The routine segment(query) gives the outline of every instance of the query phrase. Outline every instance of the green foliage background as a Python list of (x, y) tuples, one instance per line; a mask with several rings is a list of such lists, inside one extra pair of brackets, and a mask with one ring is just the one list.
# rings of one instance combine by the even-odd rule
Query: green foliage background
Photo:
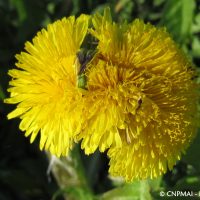
[[(65, 16), (76, 15), (83, 13), (91, 14), (97, 11), (102, 12), (105, 7), (110, 6), (113, 17), (117, 21), (131, 21), (136, 18), (141, 18), (146, 22), (150, 22), (155, 25), (160, 26), (166, 26), (168, 30), (174, 39), (193, 61), (196, 66), (200, 66), (200, 0), (97, 0), (0, 0), (0, 200), (31, 200), (35, 199), (39, 200), (62, 199), (65, 192), (70, 199), (94, 199), (115, 200), (113, 199), (134, 200), (165, 199), (168, 197), (160, 197), (159, 192), (171, 190), (194, 191), (200, 191), (200, 137), (198, 135), (194, 142), (180, 162), (179, 161), (172, 171), (167, 173), (164, 177), (151, 181), (147, 181), (135, 182), (131, 184), (126, 184), (108, 179), (108, 160), (105, 155), (96, 152), (94, 155), (87, 157), (80, 152), (80, 160), (83, 162), (84, 172), (89, 187), (94, 195), (86, 194), (85, 189), (80, 187), (66, 188), (61, 191), (53, 176), (47, 172), (48, 164), (49, 163), (45, 153), (38, 150), (38, 141), (30, 145), (29, 140), (25, 138), (18, 128), (19, 119), (8, 121), (6, 118), (7, 113), (14, 107), (3, 104), (3, 99), (8, 96), (7, 90), (9, 78), (7, 74), (8, 69), (13, 68), (15, 61), (15, 54), (23, 50), (24, 42), (32, 39), (36, 32), (50, 23)], [(181, 199), (184, 197), (170, 197), (170, 199)], [(200, 197), (191, 197), (191, 199), (199, 199)]]

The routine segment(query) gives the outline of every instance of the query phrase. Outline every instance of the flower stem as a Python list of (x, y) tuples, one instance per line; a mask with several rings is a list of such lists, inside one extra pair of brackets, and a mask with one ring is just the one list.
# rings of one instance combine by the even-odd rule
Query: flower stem
[(92, 196), (93, 196), (92, 192), (88, 184), (83, 165), (81, 160), (79, 147), (80, 146), (76, 145), (67, 157), (64, 157), (58, 158), (54, 156), (47, 153), (47, 155), (50, 161), (48, 172), (52, 172), (60, 188), (60, 189), (57, 194), (55, 194), (53, 199), (57, 200), (56, 199), (58, 195), (63, 195), (65, 199), (70, 200), (92, 200)]

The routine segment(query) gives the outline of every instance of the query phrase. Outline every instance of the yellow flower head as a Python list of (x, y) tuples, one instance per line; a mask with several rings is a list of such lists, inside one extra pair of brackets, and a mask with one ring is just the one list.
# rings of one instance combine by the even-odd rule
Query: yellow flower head
[(9, 75), (13, 78), (10, 82), (9, 92), (11, 97), (5, 100), (5, 103), (18, 104), (16, 109), (8, 115), (8, 118), (21, 117), (20, 128), (27, 136), (31, 135), (31, 143), (40, 131), (40, 148), (45, 149), (58, 156), (67, 154), (74, 141), (82, 140), (82, 146), (86, 154), (93, 153), (98, 147), (102, 152), (107, 150), (110, 158), (110, 173), (115, 176), (123, 176), (127, 182), (135, 178), (140, 179), (156, 177), (166, 172), (167, 168), (171, 169), (194, 137), (196, 133), (198, 122), (197, 108), (198, 98), (198, 87), (194, 80), (195, 71), (192, 65), (177, 47), (164, 28), (157, 28), (138, 19), (129, 24), (117, 24), (113, 22), (108, 8), (103, 15), (95, 14), (92, 19), (93, 26), (89, 31), (92, 36), (96, 38), (98, 44), (95, 50), (95, 54), (89, 63), (84, 62), (83, 66), (77, 55), (88, 29), (88, 16), (82, 15), (77, 19), (71, 17), (62, 19), (48, 26), (47, 30), (43, 30), (33, 39), (33, 43), (27, 42), (25, 46), (26, 51), (17, 56), (18, 61), (16, 65), (18, 69), (9, 70)]
[(76, 55), (79, 50), (87, 31), (88, 25), (88, 16), (82, 15), (77, 19), (71, 17), (56, 21), (52, 24), (48, 25), (47, 30), (44, 29), (34, 38), (32, 43), (28, 42), (25, 45), (26, 52), (22, 52), (21, 54), (16, 56), (18, 61), (16, 65), (19, 69), (13, 69), (8, 72), (12, 79), (9, 84), (12, 87), (7, 90), (11, 93), (11, 97), (5, 100), (6, 103), (18, 104), (16, 109), (8, 115), (8, 118), (20, 117), (21, 121), (20, 125), (20, 129), (26, 132), (25, 135), (27, 136), (31, 135), (31, 142), (33, 142), (39, 131), (41, 136), (40, 141), (40, 148), (45, 149), (58, 156), (62, 155), (66, 155), (70, 147), (71, 147), (73, 134), (79, 133), (81, 125), (82, 99), (82, 95), (81, 91), (77, 86), (77, 69), (80, 65), (77, 61)]
[(197, 127), (197, 100), (198, 102), (197, 86), (193, 79), (194, 71), (191, 64), (177, 47), (164, 28), (156, 28), (150, 24), (146, 24), (140, 20), (136, 20), (129, 24), (117, 24), (112, 22), (109, 11), (105, 11), (104, 16), (96, 14), (93, 19), (93, 24), (94, 28), (90, 31), (92, 35), (98, 39), (97, 53), (88, 66), (86, 72), (88, 93), (84, 96), (86, 112), (85, 116), (87, 119), (82, 131), (78, 139), (83, 139), (82, 146), (87, 154), (92, 153), (99, 147), (100, 151), (108, 149), (108, 154), (110, 158), (110, 173), (115, 176), (123, 176), (128, 181), (138, 178), (156, 177), (166, 172), (167, 168), (171, 169), (179, 158), (195, 135)]

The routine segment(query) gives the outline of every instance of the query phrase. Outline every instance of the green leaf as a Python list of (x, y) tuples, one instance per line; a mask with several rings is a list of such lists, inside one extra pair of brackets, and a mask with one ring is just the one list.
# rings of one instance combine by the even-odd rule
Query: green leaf
[(52, 200), (57, 200), (58, 198), (59, 197), (65, 195), (63, 194), (67, 194), (67, 199), (82, 200), (93, 200), (93, 196), (83, 188), (79, 187), (75, 186), (77, 187), (68, 187), (64, 189), (59, 190), (53, 195)]
[(154, 6), (159, 6), (163, 3), (164, 3), (165, 0), (154, 0), (153, 2)]
[(12, 0), (12, 3), (16, 8), (19, 18), (20, 23), (22, 23), (27, 17), (27, 11), (25, 5), (24, 0)]
[(148, 182), (151, 189), (152, 190), (156, 191), (159, 190), (160, 190), (160, 186), (162, 181), (162, 177), (159, 177), (155, 179), (149, 179)]
[(187, 1), (189, 0), (182, 0), (182, 12), (181, 10), (182, 16), (182, 20), (181, 31), (181, 35), (186, 37), (191, 33), (191, 29), (193, 18), (195, 6), (195, 1), (193, 0)]
[(188, 176), (186, 177), (181, 179), (177, 182), (175, 187), (172, 189), (177, 190), (185, 190), (198, 191), (200, 187), (200, 177), (194, 176)]
[(193, 33), (197, 33), (200, 32), (200, 13), (195, 16), (194, 24), (192, 26), (192, 31)]
[(194, 37), (192, 43), (192, 55), (195, 57), (200, 57), (200, 39), (198, 37)]
[(196, 170), (199, 172), (200, 172), (200, 153), (199, 149), (200, 143), (200, 131), (199, 131), (196, 137), (192, 143), (189, 148), (186, 152), (187, 153), (183, 156), (182, 160), (186, 162), (188, 164), (192, 165), (195, 169)]
[(4, 94), (3, 89), (0, 84), (0, 100), (3, 100), (5, 98), (5, 94)]
[[(132, 18), (132, 14), (131, 14), (134, 8), (134, 1), (128, 0), (123, 0), (119, 1), (116, 5), (114, 9), (115, 10), (114, 14), (114, 18), (118, 20), (119, 21), (123, 22), (124, 21), (129, 21), (133, 20)], [(139, 3), (142, 4), (142, 2)]]
[(123, 185), (125, 186), (119, 187), (117, 188), (109, 191), (103, 194), (99, 199), (104, 200), (122, 200), (120, 199), (127, 200), (152, 200), (152, 198), (150, 192), (150, 186), (147, 180), (144, 180), (140, 181), (133, 181), (135, 182), (128, 184)]
[(167, 27), (169, 32), (174, 36), (174, 39), (181, 43), (184, 43), (188, 38), (188, 36), (191, 36), (191, 31), (192, 23), (194, 15), (195, 4), (195, 0), (189, 0), (191, 1), (185, 0), (179, 0), (175, 1), (173, 0), (167, 0), (165, 6), (163, 13), (163, 16), (161, 21), (160, 23), (163, 27), (163, 25)]

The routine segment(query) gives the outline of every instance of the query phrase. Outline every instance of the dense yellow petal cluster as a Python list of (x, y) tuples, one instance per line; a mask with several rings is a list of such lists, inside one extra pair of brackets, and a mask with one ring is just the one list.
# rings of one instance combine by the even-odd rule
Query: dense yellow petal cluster
[(82, 146), (86, 153), (93, 153), (99, 147), (100, 151), (108, 149), (108, 155), (110, 158), (110, 173), (115, 176), (123, 176), (128, 182), (135, 178), (142, 179), (149, 177), (154, 178), (166, 172), (167, 168), (171, 169), (196, 134), (197, 126), (197, 114), (198, 90), (197, 85), (192, 78), (195, 74), (191, 64), (177, 47), (164, 28), (156, 28), (149, 24), (145, 24), (140, 20), (136, 20), (129, 24), (117, 24), (112, 22), (109, 12), (105, 12), (103, 16), (96, 14), (93, 19), (94, 28), (90, 30), (91, 34), (98, 39), (97, 53), (89, 65), (86, 73), (87, 79), (87, 88), (88, 92), (85, 102), (87, 110), (85, 115), (87, 119), (84, 130), (80, 134), (83, 139)]
[(26, 52), (22, 52), (21, 54), (16, 56), (18, 61), (16, 65), (18, 69), (9, 70), (9, 74), (13, 79), (10, 83), (11, 88), (7, 89), (11, 94), (10, 98), (5, 100), (6, 103), (18, 104), (17, 108), (7, 116), (9, 118), (20, 117), (21, 121), (20, 125), (20, 129), (26, 132), (25, 135), (27, 136), (31, 135), (31, 141), (32, 143), (40, 130), (40, 148), (45, 149), (58, 156), (63, 155), (67, 155), (67, 153), (72, 144), (72, 136), (75, 134), (80, 132), (82, 118), (81, 114), (83, 106), (82, 93), (77, 86), (77, 70), (78, 66), (76, 54), (79, 50), (88, 29), (88, 17), (83, 15), (76, 19), (73, 17), (66, 18), (57, 21), (47, 27), (47, 30), (43, 29), (33, 40), (33, 43), (27, 42), (25, 45)]
[[(119, 24), (113, 22), (108, 8), (103, 15), (95, 14), (92, 18), (92, 24), (88, 29), (88, 16), (82, 15), (78, 18), (71, 17), (59, 20), (44, 29), (33, 39), (33, 43), (27, 42), (25, 46), (26, 51), (17, 56), (18, 61), (17, 65), (18, 69), (9, 70), (9, 74), (13, 79), (8, 90), (12, 96), (4, 101), (8, 103), (18, 104), (16, 109), (8, 115), (8, 118), (21, 117), (20, 129), (26, 132), (26, 136), (31, 135), (31, 143), (40, 131), (40, 148), (45, 149), (58, 156), (67, 154), (73, 142), (81, 141), (81, 146), (88, 155), (98, 149), (103, 152), (107, 149), (110, 160), (110, 173), (115, 176), (123, 176), (127, 182), (136, 179), (152, 178), (163, 174), (174, 165), (194, 137), (197, 131), (198, 121), (197, 107), (198, 101), (198, 87), (194, 80), (195, 71), (192, 65), (177, 47), (164, 28), (157, 28), (138, 19), (129, 24), (125, 23)], [(90, 61), (81, 63), (78, 55), (82, 43), (88, 31), (91, 37), (95, 38), (98, 42), (94, 55)]]

